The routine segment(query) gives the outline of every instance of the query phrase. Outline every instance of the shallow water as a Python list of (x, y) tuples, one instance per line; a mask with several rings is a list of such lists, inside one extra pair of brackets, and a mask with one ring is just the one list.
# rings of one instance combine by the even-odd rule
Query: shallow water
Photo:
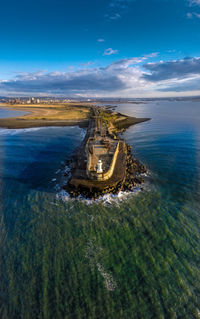
[(28, 112), (19, 111), (15, 111), (6, 109), (0, 108), (0, 118), (8, 118), (13, 117), (26, 115), (27, 113)]
[(200, 318), (200, 272), (199, 268), (200, 256), (200, 218), (199, 196), (200, 192), (199, 178), (200, 166), (200, 102), (175, 102), (163, 101), (140, 104), (119, 104), (118, 110), (129, 115), (140, 117), (152, 117), (151, 121), (139, 124), (128, 129), (123, 136), (132, 147), (134, 155), (148, 166), (150, 174), (146, 181), (145, 190), (115, 200), (105, 199), (94, 203), (85, 201), (76, 201), (58, 197), (55, 187), (59, 179), (59, 171), (63, 161), (71, 156), (84, 136), (84, 131), (78, 127), (66, 128), (44, 128), (24, 130), (0, 130), (0, 208), (2, 217), (1, 228), (0, 249), (2, 256), (0, 264), (2, 285), (0, 289), (2, 318), (146, 318)]

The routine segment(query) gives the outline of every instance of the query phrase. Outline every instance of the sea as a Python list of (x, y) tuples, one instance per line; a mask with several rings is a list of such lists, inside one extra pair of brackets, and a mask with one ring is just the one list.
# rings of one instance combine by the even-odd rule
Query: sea
[[(85, 135), (85, 130), (77, 126), (69, 127), (54, 127), (23, 129), (0, 129), (0, 315), (1, 319), (64, 319), (158, 319), (181, 319), (200, 318), (200, 129), (200, 102), (195, 100), (180, 101), (164, 100), (152, 100), (139, 103), (113, 103), (117, 111), (131, 116), (152, 118), (151, 120), (130, 127), (121, 135), (132, 148), (133, 155), (147, 167), (148, 171), (143, 186), (129, 193), (121, 193), (117, 196), (107, 195), (95, 201), (86, 198), (70, 199), (67, 193), (63, 192), (61, 186), (70, 176), (70, 168), (65, 164), (77, 150)], [(0, 110), (0, 117), (5, 117), (19, 115), (12, 111)]]

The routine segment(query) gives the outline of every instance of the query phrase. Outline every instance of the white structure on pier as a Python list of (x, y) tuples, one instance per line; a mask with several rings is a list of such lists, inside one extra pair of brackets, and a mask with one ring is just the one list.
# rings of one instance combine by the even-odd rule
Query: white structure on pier
[(97, 165), (97, 173), (103, 173), (102, 164), (103, 164), (101, 160), (98, 160)]

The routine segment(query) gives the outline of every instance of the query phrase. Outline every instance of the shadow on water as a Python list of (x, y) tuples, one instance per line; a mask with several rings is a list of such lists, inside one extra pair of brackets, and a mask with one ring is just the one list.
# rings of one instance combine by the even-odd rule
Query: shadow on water
[[(33, 162), (26, 166), (24, 170), (22, 171), (18, 177), (18, 181), (22, 183), (27, 184), (27, 188), (29, 189), (41, 191), (46, 191), (55, 193), (55, 188), (54, 190), (55, 183), (51, 182), (57, 178), (57, 171), (61, 169), (66, 160), (70, 159), (77, 150), (70, 143), (63, 151), (63, 148), (59, 149), (57, 144), (51, 143), (40, 151), (35, 154), (35, 158)], [(53, 157), (52, 155), (53, 152)], [(55, 160), (56, 157), (56, 162)]]
[(5, 135), (2, 142), (0, 142), (3, 146), (0, 153), (0, 159), (2, 163), (0, 172), (0, 176), (4, 179), (12, 181), (14, 180), (27, 185), (27, 190), (34, 189), (46, 191), (52, 191), (53, 188), (52, 179), (56, 178), (56, 171), (59, 170), (66, 159), (70, 158), (80, 144), (85, 132), (76, 127), (71, 128), (66, 128), (42, 129), (32, 133), (32, 132), (20, 133), (12, 135)]

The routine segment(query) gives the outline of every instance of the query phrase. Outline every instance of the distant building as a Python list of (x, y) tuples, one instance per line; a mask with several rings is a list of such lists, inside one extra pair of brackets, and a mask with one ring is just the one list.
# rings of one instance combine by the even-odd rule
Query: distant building
[(40, 98), (36, 99), (36, 103), (39, 104), (40, 103), (40, 99), (38, 99)]
[(20, 100), (16, 98), (16, 99), (13, 100), (13, 104), (19, 104), (20, 102)]

